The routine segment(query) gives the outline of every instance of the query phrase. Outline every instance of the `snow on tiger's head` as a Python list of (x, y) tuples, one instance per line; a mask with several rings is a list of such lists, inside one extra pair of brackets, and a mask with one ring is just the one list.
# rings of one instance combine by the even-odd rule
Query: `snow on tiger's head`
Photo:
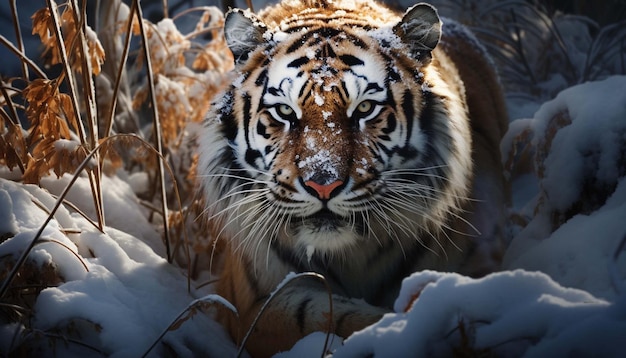
[(237, 78), (212, 111), (201, 155), (201, 166), (205, 171), (204, 185), (213, 212), (222, 220), (226, 232), (249, 242), (252, 234), (330, 253), (354, 245), (364, 239), (392, 240), (426, 226), (440, 225), (446, 213), (455, 210), (457, 199), (465, 195), (470, 168), (469, 132), (463, 100), (440, 80), (436, 70), (430, 69), (432, 54), (440, 38), (441, 23), (434, 8), (424, 4), (415, 5), (402, 17), (371, 1), (285, 1), (256, 15), (244, 10), (231, 10), (226, 16), (224, 34), (236, 60)]

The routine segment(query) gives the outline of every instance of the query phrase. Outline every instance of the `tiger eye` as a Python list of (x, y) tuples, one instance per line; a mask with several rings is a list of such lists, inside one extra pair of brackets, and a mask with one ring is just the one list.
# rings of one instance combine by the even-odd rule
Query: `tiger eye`
[(278, 106), (278, 108), (279, 114), (286, 117), (291, 116), (294, 112), (294, 110), (289, 106), (285, 104), (282, 104)]
[(361, 113), (367, 113), (371, 110), (373, 106), (371, 102), (372, 101), (362, 101), (357, 107), (356, 109)]

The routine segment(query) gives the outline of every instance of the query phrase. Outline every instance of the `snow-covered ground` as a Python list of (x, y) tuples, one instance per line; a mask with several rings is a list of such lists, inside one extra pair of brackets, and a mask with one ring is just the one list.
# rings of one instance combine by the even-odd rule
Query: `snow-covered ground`
[[(405, 280), (393, 313), (385, 315), (381, 321), (344, 340), (332, 336), (328, 352), (337, 357), (372, 356), (444, 356), (471, 354), (542, 357), (555, 356), (623, 357), (626, 334), (626, 252), (618, 251), (626, 236), (626, 76), (612, 76), (604, 80), (571, 87), (541, 105), (534, 114), (512, 119), (510, 129), (502, 144), (503, 159), (514, 190), (510, 224), (510, 244), (505, 254), (503, 271), (474, 280), (454, 273), (419, 272)], [(5, 356), (19, 346), (27, 347), (33, 355), (129, 357), (175, 355), (185, 357), (201, 355), (220, 357), (237, 355), (237, 348), (211, 317), (211, 305), (228, 304), (213, 296), (211, 285), (194, 288), (205, 282), (192, 282), (189, 291), (185, 269), (167, 263), (159, 229), (147, 219), (147, 210), (141, 206), (133, 189), (141, 186), (141, 179), (121, 174), (103, 179), (106, 226), (103, 234), (67, 204), (61, 204), (28, 257), (36, 273), (58, 275), (59, 286), (44, 289), (33, 303), (34, 317), (28, 328), (16, 323), (0, 325), (0, 356)], [(0, 167), (0, 253), (0, 257), (20, 254), (40, 231), (59, 195), (70, 181), (70, 176), (44, 178), (41, 188), (12, 181), (16, 174)], [(327, 335), (318, 333), (308, 336), (280, 357), (320, 357)], [(88, 216), (94, 217), (91, 191), (86, 178), (79, 178), (66, 198)], [(509, 100), (509, 112), (518, 115), (539, 104)]]

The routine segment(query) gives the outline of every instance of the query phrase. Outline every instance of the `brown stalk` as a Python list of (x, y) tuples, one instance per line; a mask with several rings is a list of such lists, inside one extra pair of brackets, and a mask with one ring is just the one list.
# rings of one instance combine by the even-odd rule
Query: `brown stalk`
[(130, 44), (132, 36), (132, 28), (134, 15), (136, 11), (134, 7), (138, 6), (137, 2), (133, 1), (129, 12), (130, 16), (127, 21), (126, 36), (122, 56), (120, 60), (120, 64), (114, 85), (110, 110), (107, 116), (107, 124), (105, 127), (105, 131), (103, 134), (104, 138), (108, 137), (111, 133), (114, 120), (118, 97), (121, 85), (123, 74), (130, 50)]
[[(72, 4), (74, 20), (74, 24), (78, 24), (79, 30), (75, 39), (80, 39), (78, 48), (81, 53), (82, 77), (84, 96), (86, 102), (85, 106), (87, 114), (90, 135), (89, 140), (89, 148), (94, 148), (98, 141), (98, 119), (97, 117), (95, 85), (93, 75), (93, 70), (85, 36), (87, 31), (86, 26), (86, 6), (87, 2), (84, 0), (79, 22), (77, 18), (77, 14), (78, 4), (76, 0), (72, 0)], [(88, 171), (88, 175), (93, 178), (93, 182), (91, 186), (100, 228), (103, 229), (105, 225), (101, 179), (101, 162), (96, 154), (95, 162), (96, 164), (93, 168), (94, 172)]]
[[(148, 82), (149, 95), (151, 102), (151, 110), (152, 110), (154, 130), (156, 149), (160, 156), (164, 158), (163, 144), (162, 139), (161, 127), (155, 94), (154, 77), (151, 64), (150, 52), (148, 44), (148, 40), (144, 25), (142, 10), (138, 3), (139, 0), (133, 0), (133, 5), (136, 11), (139, 25), (140, 33), (142, 40), (142, 48), (146, 63), (146, 67)], [(158, 160), (158, 173), (162, 199), (162, 206), (164, 230), (167, 262), (172, 262), (169, 234), (169, 217), (167, 205), (167, 196), (164, 178), (164, 160)]]
[(25, 55), (24, 51), (19, 49), (13, 45), (10, 41), (5, 38), (4, 36), (0, 35), (0, 43), (7, 48), (17, 56), (19, 57), (21, 63), (26, 64), (31, 68), (37, 72), (38, 77), (44, 79), (48, 79), (48, 76), (46, 74), (38, 65)]
[(86, 264), (79, 254), (75, 252), (67, 245), (58, 240), (55, 239), (41, 238), (38, 243), (43, 243), (48, 242), (57, 244), (63, 247), (73, 255), (82, 265), (86, 271), (86, 272), (90, 272)]
[[(16, 0), (11, 0), (10, 3), (12, 14), (14, 30), (15, 30), (16, 38), (19, 50), (23, 53), (24, 51), (24, 45), (20, 27), (19, 25), (17, 9)], [(22, 75), (25, 80), (29, 78), (28, 67), (23, 61), (19, 61), (22, 67)]]
[[(76, 79), (72, 70), (71, 66), (64, 43), (57, 9), (58, 7), (54, 0), (47, 0), (48, 8), (50, 12), (57, 43), (68, 85), (71, 95), (70, 97), (74, 115), (77, 120), (75, 121), (79, 137), (82, 145), (88, 148), (93, 148), (93, 146), (87, 146), (88, 141), (82, 121), (80, 119), (80, 111), (78, 102), (78, 98), (76, 86)], [(102, 231), (104, 227), (104, 220), (103, 209), (101, 199), (101, 186), (99, 180), (99, 160), (96, 160), (96, 174), (89, 170), (88, 172), (94, 205), (98, 218), (100, 230)], [(83, 53), (82, 61), (88, 61)], [(72, 40), (75, 42), (77, 37)], [(73, 45), (69, 47), (72, 49)]]

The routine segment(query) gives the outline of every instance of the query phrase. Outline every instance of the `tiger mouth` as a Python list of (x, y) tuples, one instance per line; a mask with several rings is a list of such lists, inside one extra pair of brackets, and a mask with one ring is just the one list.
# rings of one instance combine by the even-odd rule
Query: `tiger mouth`
[(341, 227), (345, 226), (345, 219), (341, 216), (337, 214), (326, 208), (323, 208), (317, 212), (307, 217), (303, 218), (306, 223), (311, 226), (321, 231), (331, 231), (336, 230)]

